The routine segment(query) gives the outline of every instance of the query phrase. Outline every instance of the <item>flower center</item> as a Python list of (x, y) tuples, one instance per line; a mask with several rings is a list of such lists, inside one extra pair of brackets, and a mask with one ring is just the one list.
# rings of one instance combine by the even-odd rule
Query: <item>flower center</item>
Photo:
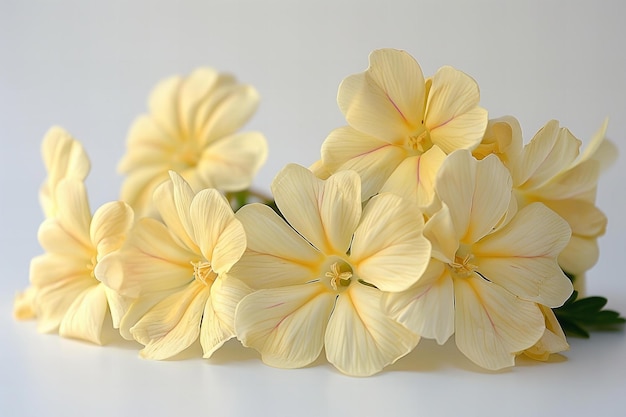
[(206, 261), (200, 261), (196, 262), (190, 261), (194, 268), (194, 278), (205, 285), (210, 286), (215, 279), (217, 278), (217, 274), (211, 269), (211, 264)]
[(421, 155), (433, 146), (430, 135), (430, 133), (424, 125), (423, 120), (421, 124), (416, 132), (406, 138), (405, 147), (411, 154)]
[(175, 170), (179, 171), (183, 171), (191, 167), (195, 167), (199, 160), (201, 152), (193, 145), (191, 141), (188, 141), (180, 146), (179, 150), (175, 155), (173, 163)]
[(455, 255), (455, 260), (447, 265), (454, 275), (462, 278), (466, 278), (472, 275), (477, 268), (478, 267), (470, 262), (475, 257), (471, 252), (471, 245), (460, 244), (459, 248)]
[(328, 268), (329, 270), (323, 275), (329, 279), (328, 285), (335, 291), (341, 291), (350, 285), (353, 275), (352, 269), (348, 263), (341, 260), (339, 260), (332, 263)]

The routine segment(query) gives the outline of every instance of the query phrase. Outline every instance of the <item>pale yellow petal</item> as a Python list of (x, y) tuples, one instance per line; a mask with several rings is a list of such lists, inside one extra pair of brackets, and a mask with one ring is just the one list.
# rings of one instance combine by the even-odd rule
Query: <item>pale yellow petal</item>
[(236, 333), (244, 346), (251, 347), (259, 351), (265, 364), (283, 368), (296, 368), (308, 365), (318, 357), (323, 347), (326, 326), (334, 304), (335, 295), (327, 291), (323, 284), (308, 284), (256, 291), (242, 299), (236, 310), (235, 327)]
[(535, 344), (541, 337), (545, 329), (544, 318), (537, 304), (520, 299), (497, 285), (480, 278), (454, 279), (455, 299), (455, 338), (457, 346), (462, 353), (479, 366), (491, 370), (497, 370), (514, 365), (514, 360), (516, 353), (524, 350)]
[(514, 172), (513, 176), (516, 181), (513, 185), (529, 190), (536, 188), (544, 184), (560, 172), (570, 167), (578, 155), (581, 141), (577, 139), (565, 128), (559, 128), (558, 121), (552, 120), (536, 133), (530, 143), (525, 146), (520, 163), (512, 167)]
[(456, 253), (459, 247), (459, 241), (458, 241), (448, 206), (444, 203), (442, 208), (429, 218), (424, 228), (424, 236), (431, 242), (432, 248), (432, 257), (445, 263), (450, 263), (454, 262)]
[(88, 247), (92, 246), (89, 233), (91, 218), (91, 213), (89, 205), (85, 186), (82, 181), (66, 178), (59, 183), (56, 190), (58, 210), (57, 216), (59, 223), (64, 230), (77, 241)]
[(454, 289), (452, 280), (445, 264), (436, 260), (432, 260), (428, 268), (418, 282), (406, 291), (394, 293), (386, 293), (383, 298), (383, 308), (392, 317), (416, 334), (426, 338), (436, 339), (439, 344), (444, 344), (454, 331)]
[(210, 186), (226, 191), (238, 191), (249, 187), (254, 177), (266, 160), (268, 151), (266, 139), (260, 132), (244, 132), (225, 137), (210, 144), (203, 152), (197, 167), (197, 175), (202, 178), (206, 186)]
[(155, 206), (173, 238), (181, 246), (186, 248), (195, 253), (200, 253), (200, 249), (194, 240), (195, 234), (190, 235), (187, 233), (177, 209), (174, 197), (174, 186), (172, 181), (165, 181), (155, 189), (153, 198)]
[(36, 318), (34, 303), (35, 296), (37, 289), (31, 285), (24, 290), (16, 294), (14, 301), (13, 312), (13, 317), (19, 320), (24, 320)]
[(211, 285), (211, 295), (207, 301), (203, 315), (200, 333), (200, 340), (203, 351), (203, 356), (206, 358), (210, 357), (224, 342), (235, 336), (235, 330), (234, 326), (235, 318), (235, 311), (238, 304), (244, 297), (253, 291), (239, 280), (232, 277), (218, 279)]
[(115, 250), (119, 249), (126, 239), (128, 233), (133, 224), (134, 216), (132, 208), (122, 201), (117, 201), (104, 204), (94, 214), (90, 227), (90, 237), (94, 247), (97, 249), (99, 259), (103, 256)]
[(177, 141), (162, 130), (149, 115), (141, 115), (135, 119), (129, 130), (127, 137), (127, 152), (119, 163), (117, 168), (118, 172), (128, 174), (136, 169), (154, 165), (162, 165), (167, 163), (175, 149), (179, 145)]
[(337, 101), (349, 124), (356, 129), (365, 133), (390, 142), (402, 140), (418, 127), (422, 120), (424, 109), (425, 88), (423, 75), (418, 63), (407, 52), (391, 49), (382, 49), (371, 52), (369, 59), (370, 65), (365, 73), (357, 74), (348, 77), (340, 84)]
[(338, 298), (327, 328), (324, 342), (328, 361), (343, 373), (354, 376), (368, 376), (381, 371), (384, 367), (393, 363), (411, 351), (418, 343), (419, 337), (397, 322), (393, 320), (381, 310), (381, 298), (383, 293), (377, 289), (358, 284), (352, 284), (349, 289), (341, 294)]
[(495, 154), (504, 164), (508, 166), (510, 162), (518, 159), (522, 152), (523, 146), (522, 131), (518, 120), (511, 116), (505, 116), (498, 118), (489, 120), (484, 135), (480, 144), (472, 152), (474, 157), (481, 159), (491, 154)]
[(199, 123), (203, 117), (201, 125), (199, 126), (200, 146), (204, 146), (218, 139), (231, 135), (245, 124), (252, 116), (258, 107), (260, 99), (259, 95), (256, 89), (249, 85), (239, 85), (223, 87), (225, 91), (223, 96), (215, 106), (211, 110), (210, 114), (200, 113), (198, 119)]
[(112, 320), (112, 324), (115, 329), (119, 328), (121, 320), (124, 315), (128, 310), (133, 299), (123, 296), (103, 284), (104, 291), (106, 296)]
[(387, 179), (398, 166), (407, 156), (406, 151), (402, 148), (388, 143), (360, 132), (350, 127), (342, 127), (332, 131), (322, 145), (321, 152), (323, 165), (331, 172), (336, 172), (340, 170), (354, 170), (361, 176), (362, 199), (365, 200), (379, 191)]
[(182, 286), (177, 288), (147, 293), (143, 294), (138, 298), (132, 300), (127, 307), (126, 310), (119, 323), (119, 327), (120, 335), (127, 340), (134, 340), (131, 330), (132, 328), (149, 310), (169, 296), (182, 291), (187, 287), (188, 283), (187, 283)]
[(575, 275), (579, 275), (592, 268), (597, 263), (599, 256), (599, 250), (598, 243), (596, 238), (587, 238), (573, 235), (568, 244), (559, 255), (558, 262), (561, 268), (567, 272)]
[(79, 297), (81, 293), (98, 284), (99, 283), (88, 275), (84, 276), (69, 277), (56, 283), (53, 282), (49, 285), (39, 287), (34, 300), (35, 311), (37, 318), (37, 327), (40, 332), (45, 333), (57, 331), (60, 324), (73, 302)]
[(75, 338), (93, 342), (91, 343), (102, 344), (101, 338), (103, 325), (108, 309), (107, 298), (102, 283), (91, 287), (80, 293), (73, 301), (60, 324), (59, 330), (59, 334), (64, 337)]
[(582, 154), (578, 162), (583, 162), (589, 160), (595, 160), (599, 164), (601, 173), (616, 162), (619, 153), (616, 145), (605, 137), (608, 126), (608, 119), (607, 117), (597, 132), (593, 136), (591, 141)]
[(329, 170), (323, 163), (321, 159), (312, 164), (309, 168), (314, 174), (317, 178), (323, 179), (324, 180), (329, 178), (332, 174)]
[(475, 187), (472, 199), (469, 223), (466, 233), (461, 240), (468, 243), (477, 241), (492, 231), (505, 215), (512, 197), (511, 191), (512, 181), (509, 172), (499, 159), (494, 155), (485, 158), (476, 164), (476, 170)]
[(527, 356), (536, 360), (544, 361), (548, 360), (551, 354), (569, 350), (569, 344), (568, 344), (564, 333), (553, 311), (548, 307), (542, 305), (538, 305), (544, 315), (546, 328), (543, 335), (535, 345), (523, 352)]
[(219, 75), (213, 68), (204, 67), (196, 69), (182, 80), (178, 94), (178, 100), (177, 104), (182, 138), (186, 138), (193, 137), (199, 133), (197, 127), (202, 124), (205, 120), (198, 120), (199, 110), (205, 100), (217, 83)]
[(231, 207), (224, 197), (216, 189), (208, 189), (200, 192), (194, 197), (190, 209), (191, 220), (195, 236), (195, 240), (199, 245), (204, 258), (210, 262), (212, 270), (219, 274), (227, 271), (240, 259), (246, 248), (246, 236), (243, 226), (240, 221), (236, 219)]
[(432, 209), (435, 197), (435, 180), (441, 166), (447, 155), (437, 146), (434, 146), (422, 155), (409, 157), (403, 160), (401, 164), (397, 167), (389, 177), (380, 190), (381, 193), (390, 192), (412, 200), (417, 206), (425, 211)]
[(173, 185), (173, 189), (174, 203), (183, 228), (190, 237), (194, 237), (193, 225), (190, 216), (190, 207), (195, 193), (190, 186), (181, 175), (173, 171), (169, 171), (169, 175)]
[(96, 266), (95, 273), (98, 278), (109, 287), (128, 297), (136, 297), (144, 293), (176, 288), (193, 280), (194, 266), (190, 263), (200, 261), (201, 256), (179, 246), (173, 239), (163, 224), (153, 219), (144, 218), (139, 220), (130, 235), (126, 246), (120, 253), (113, 253), (101, 260)]
[(357, 174), (351, 171), (343, 171), (335, 174), (325, 181), (318, 179), (306, 168), (293, 164), (289, 164), (278, 173), (272, 184), (272, 191), (277, 205), (284, 217), (294, 229), (321, 251), (327, 254), (344, 254), (348, 249), (352, 235), (360, 218), (361, 211), (360, 182)]
[(132, 207), (137, 217), (153, 216), (156, 210), (153, 205), (153, 191), (162, 183), (168, 180), (168, 164), (163, 163), (159, 165), (142, 166), (130, 173), (123, 183), (120, 194), (120, 199), (124, 201)]
[(163, 360), (171, 357), (183, 351), (198, 339), (203, 311), (210, 294), (209, 288), (199, 282), (193, 282), (183, 290), (173, 294), (161, 301), (149, 310), (130, 330), (134, 338), (145, 346), (140, 352), (141, 356), (148, 359)]
[(246, 232), (248, 248), (239, 262), (230, 271), (231, 275), (243, 281), (252, 288), (258, 289), (299, 284), (303, 284), (317, 277), (324, 258), (322, 254), (303, 238), (269, 207), (261, 204), (255, 203), (243, 207), (236, 213), (236, 217), (241, 221)]
[(180, 87), (183, 81), (182, 77), (174, 76), (159, 82), (153, 90), (149, 98), (148, 105), (149, 109), (154, 121), (165, 134), (169, 136), (174, 140), (180, 137), (180, 128), (178, 101)]
[[(587, 194), (591, 193), (595, 196), (595, 192), (598, 182), (600, 171), (598, 162), (594, 160), (588, 160), (580, 163), (569, 169), (558, 174), (549, 181), (537, 189), (531, 191), (533, 199), (542, 200), (560, 200), (571, 199), (584, 200)], [(588, 202), (593, 203), (595, 198)]]
[(553, 201), (547, 200), (542, 203), (555, 212), (565, 220), (569, 224), (573, 234), (585, 237), (598, 237), (605, 233), (607, 225), (607, 218), (601, 210), (592, 203), (586, 201), (572, 200)]
[(399, 291), (406, 290), (419, 279), (429, 263), (431, 252), (431, 245), (422, 233), (424, 223), (421, 214), (413, 210), (410, 202), (390, 193), (376, 195), (367, 204), (360, 223), (355, 233), (351, 248), (350, 259), (355, 265), (359, 278), (375, 286), (383, 291)]

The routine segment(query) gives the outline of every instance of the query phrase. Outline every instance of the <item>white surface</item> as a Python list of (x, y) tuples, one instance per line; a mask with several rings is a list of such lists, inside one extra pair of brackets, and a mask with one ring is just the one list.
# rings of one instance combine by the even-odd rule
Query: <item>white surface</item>
[(319, 158), (319, 147), (329, 131), (345, 123), (335, 103), (337, 86), (345, 76), (366, 69), (368, 52), (379, 47), (407, 49), (430, 75), (441, 65), (452, 65), (475, 77), (481, 88), (481, 102), (493, 118), (510, 113), (520, 120), (527, 139), (551, 117), (559, 120), (581, 139), (588, 140), (606, 116), (610, 116), (609, 135), (617, 144), (622, 156), (602, 179), (597, 201), (609, 218), (609, 231), (601, 240), (601, 260), (588, 275), (590, 293), (609, 296), (609, 306), (626, 314), (626, 281), (622, 264), (625, 246), (626, 104), (625, 6), (619, 1), (419, 2), (309, 1), (131, 2), (19, 2), (10, 0), (0, 3), (0, 327), (0, 416), (43, 415), (205, 415), (358, 415), (623, 415), (622, 398), (626, 388), (626, 338), (624, 333), (595, 333), (590, 341), (571, 339), (572, 351), (546, 365), (524, 360), (515, 369), (495, 374), (481, 371), (464, 359), (450, 343), (442, 348), (423, 340), (416, 351), (379, 375), (368, 379), (346, 378), (321, 360), (307, 369), (288, 371), (263, 366), (256, 353), (229, 342), (212, 360), (190, 359), (155, 363), (137, 358), (135, 345), (118, 342), (103, 348), (36, 332), (33, 322), (17, 323), (11, 317), (13, 294), (27, 285), (29, 259), (41, 252), (35, 236), (42, 217), (36, 194), (45, 174), (38, 149), (44, 133), (54, 123), (65, 127), (84, 143), (94, 165), (87, 183), (93, 208), (117, 197), (121, 179), (114, 170), (124, 151), (126, 131), (135, 116), (145, 111), (148, 92), (159, 79), (204, 65), (235, 73), (240, 80), (256, 85), (262, 96), (261, 108), (246, 129), (264, 131), (270, 145), (270, 157), (255, 183), (266, 190), (274, 174), (289, 161), (307, 165)]

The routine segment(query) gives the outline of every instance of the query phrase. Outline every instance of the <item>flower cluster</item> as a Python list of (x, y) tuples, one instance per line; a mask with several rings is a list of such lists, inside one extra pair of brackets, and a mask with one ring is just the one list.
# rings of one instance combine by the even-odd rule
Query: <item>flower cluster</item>
[[(173, 77), (158, 84), (149, 99), (149, 114), (139, 117), (130, 129), (127, 152), (118, 169), (127, 176), (119, 201), (104, 204), (91, 216), (84, 183), (91, 165), (81, 145), (61, 128), (52, 128), (44, 139), (42, 151), (48, 176), (39, 194), (45, 217), (37, 235), (45, 253), (31, 260), (30, 286), (16, 298), (14, 314), (19, 318), (37, 318), (40, 330), (101, 344), (107, 316), (123, 338), (138, 341), (144, 358), (163, 359), (173, 357), (199, 341), (206, 358), (232, 337), (259, 351), (265, 364), (286, 368), (303, 367), (315, 361), (322, 352), (339, 371), (356, 377), (375, 374), (413, 350), (422, 336), (444, 344), (452, 335), (459, 350), (475, 364), (493, 371), (513, 365), (518, 354), (541, 360), (569, 348), (558, 318), (559, 308), (573, 299), (572, 277), (579, 277), (598, 260), (597, 238), (605, 232), (606, 218), (594, 203), (600, 170), (609, 164), (615, 148), (605, 137), (606, 123), (581, 155), (581, 142), (555, 121), (550, 121), (524, 146), (520, 124), (511, 116), (491, 120), (479, 103), (479, 89), (473, 78), (449, 66), (426, 79), (417, 63), (407, 52), (385, 49), (372, 52), (367, 71), (347, 77), (339, 86), (338, 103), (348, 125), (333, 130), (321, 145), (321, 158), (309, 168), (291, 164), (279, 171), (271, 186), (272, 197), (264, 203), (241, 204), (239, 192), (246, 190), (268, 154), (266, 141), (260, 133), (236, 133), (252, 115), (259, 101), (256, 90), (212, 69), (200, 68), (187, 77)], [(612, 323), (623, 321), (615, 312)]]

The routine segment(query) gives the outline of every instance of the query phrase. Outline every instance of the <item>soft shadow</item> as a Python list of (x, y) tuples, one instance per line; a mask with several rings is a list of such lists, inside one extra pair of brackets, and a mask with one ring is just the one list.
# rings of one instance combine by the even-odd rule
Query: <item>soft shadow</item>
[(209, 363), (213, 365), (223, 365), (235, 362), (261, 361), (259, 353), (253, 349), (244, 347), (237, 339), (233, 338), (224, 343), (224, 345), (215, 352), (213, 354), (208, 360)]

